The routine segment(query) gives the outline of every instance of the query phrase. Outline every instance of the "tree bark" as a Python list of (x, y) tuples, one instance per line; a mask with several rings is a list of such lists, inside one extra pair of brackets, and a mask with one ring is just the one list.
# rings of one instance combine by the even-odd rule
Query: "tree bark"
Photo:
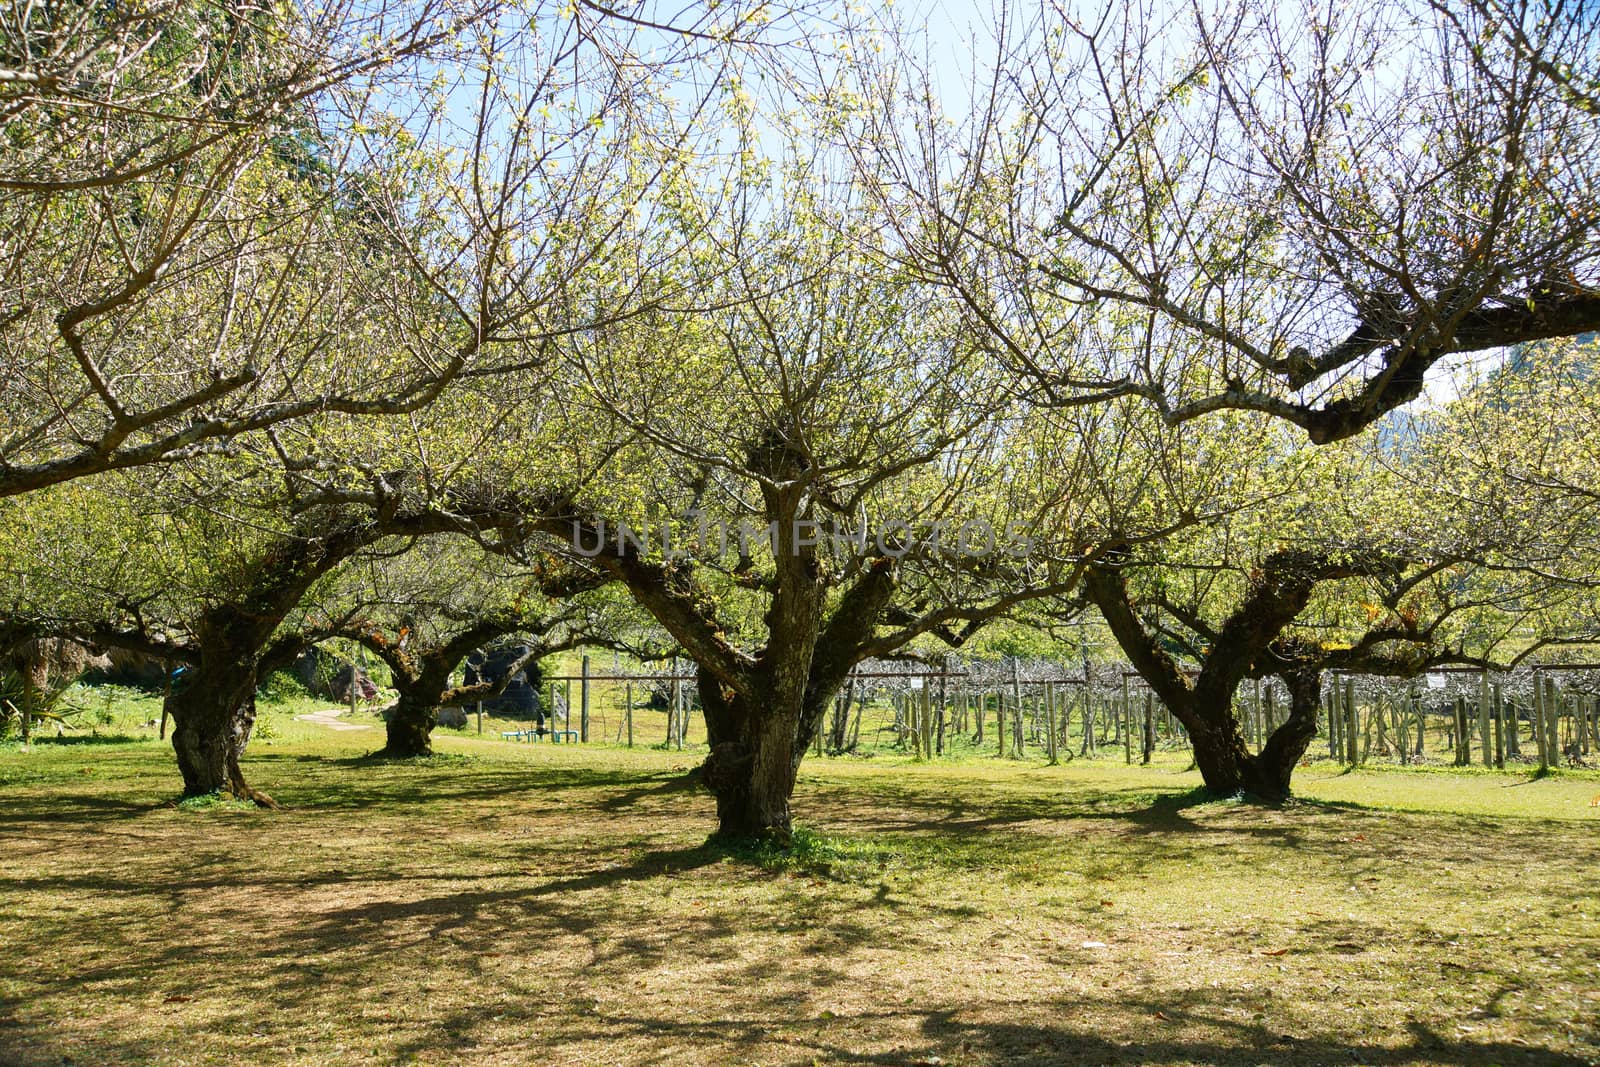
[(1321, 695), (1321, 671), (1313, 667), (1281, 675), (1290, 693), (1289, 716), (1272, 733), (1253, 762), (1252, 780), (1246, 787), (1246, 791), (1266, 799), (1279, 800), (1289, 797), (1292, 773), (1316, 736)]
[(720, 837), (772, 837), (787, 842), (791, 831), (790, 800), (801, 761), (820, 730), (828, 707), (861, 657), (894, 586), (892, 560), (875, 562), (843, 595), (831, 615), (824, 617), (825, 581), (813, 546), (801, 543), (795, 519), (803, 515), (804, 490), (793, 486), (763, 488), (768, 514), (777, 519), (772, 597), (764, 618), (769, 640), (737, 678), (720, 678), (711, 661), (697, 660), (711, 752), (702, 770), (702, 779), (717, 799)]
[(802, 705), (797, 693), (784, 700), (774, 693), (757, 708), (752, 701), (729, 694), (703, 668), (700, 672), (700, 690), (711, 750), (700, 771), (701, 781), (716, 799), (719, 838), (773, 838), (786, 842), (792, 829), (790, 800), (804, 747), (796, 743)]
[(1196, 708), (1196, 713), (1208, 726), (1202, 732), (1190, 731), (1195, 748), (1195, 760), (1208, 790), (1225, 795), (1245, 794), (1275, 803), (1291, 796), (1291, 775), (1316, 735), (1321, 692), (1321, 670), (1313, 668), (1282, 674), (1291, 695), (1290, 716), (1270, 734), (1258, 753), (1252, 754), (1235, 720), (1227, 710)]
[[(812, 522), (812, 488), (805, 475), (810, 459), (772, 432), (752, 447), (752, 460), (762, 472), (763, 514), (770, 524), (772, 573), (758, 580), (770, 598), (763, 619), (767, 642), (750, 653), (734, 647), (695, 584), (692, 564), (653, 561), (619, 542), (613, 550), (600, 535), (594, 564), (628, 586), (635, 598), (696, 662), (710, 750), (698, 776), (717, 801), (719, 837), (788, 839), (791, 831), (790, 799), (800, 763), (821, 732), (826, 712), (852, 669), (882, 644), (875, 632), (895, 587), (895, 560), (887, 557), (873, 560), (845, 587), (831, 613), (827, 611), (830, 574), (803, 526)], [(552, 522), (547, 531), (566, 537), (579, 523)], [(887, 639), (891, 651), (914, 634)]]
[(431, 733), (437, 723), (438, 703), (408, 686), (401, 690), (395, 707), (386, 724), (386, 745), (378, 754), (383, 757), (398, 759), (432, 756)]
[[(1198, 676), (1192, 682), (1138, 618), (1123, 574), (1116, 566), (1096, 565), (1087, 572), (1084, 586), (1137, 671), (1189, 733), (1196, 764), (1208, 789), (1224, 795), (1249, 794), (1272, 802), (1288, 797), (1291, 773), (1315, 734), (1322, 667), (1312, 651), (1280, 637), (1309, 601), (1316, 582), (1356, 574), (1357, 568), (1349, 563), (1331, 562), (1299, 552), (1281, 551), (1268, 558), (1252, 578), (1245, 600), (1211, 636)], [(1266, 741), (1259, 755), (1252, 755), (1232, 708), (1240, 683), (1265, 669), (1275, 670), (1291, 688), (1291, 709), (1288, 718)]]
[(543, 633), (550, 622), (523, 615), (505, 615), (486, 618), (438, 643), (408, 648), (403, 635), (395, 639), (369, 626), (355, 625), (342, 632), (376, 653), (389, 668), (399, 698), (386, 723), (386, 745), (374, 755), (382, 758), (405, 759), (432, 756), (431, 731), (437, 726), (440, 708), (465, 705), (498, 697), (514, 679), (545, 654), (569, 646), (566, 642), (547, 644), (534, 642), (525, 655), (507, 665), (507, 669), (497, 681), (479, 681), (452, 687), (450, 682), (458, 665), (474, 649), (494, 639), (520, 630)]
[(1195, 724), (1189, 728), (1194, 759), (1207, 789), (1221, 795), (1233, 795), (1252, 792), (1251, 785), (1254, 780), (1253, 759), (1245, 740), (1229, 709), (1217, 710), (1198, 705), (1188, 716)]
[(174, 722), (172, 743), (184, 784), (183, 795), (190, 798), (224, 791), (266, 807), (279, 807), (271, 797), (248, 784), (239, 761), (248, 744), (256, 717), (255, 694), (256, 675), (253, 660), (246, 659), (226, 665), (214, 663), (194, 669), (184, 683), (168, 697), (167, 706)]
[(458, 656), (452, 657), (453, 650), (438, 649), (431, 654), (416, 655), (393, 646), (386, 646), (380, 652), (391, 670), (392, 682), (398, 692), (397, 702), (386, 723), (386, 745), (376, 754), (382, 758), (405, 759), (432, 756), (431, 733), (438, 721), (438, 711)]
[(271, 797), (247, 784), (239, 762), (250, 738), (256, 717), (255, 696), (259, 658), (275, 624), (232, 605), (220, 605), (207, 613), (195, 630), (200, 658), (168, 695), (165, 705), (173, 720), (172, 743), (183, 780), (186, 798), (225, 791), (268, 808), (279, 807)]

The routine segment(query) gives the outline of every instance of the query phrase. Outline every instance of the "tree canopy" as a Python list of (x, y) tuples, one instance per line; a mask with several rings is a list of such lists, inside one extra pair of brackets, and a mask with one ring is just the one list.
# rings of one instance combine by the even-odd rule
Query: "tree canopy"
[[(695, 12), (569, 4), (395, 3), (32, 7), (0, 23), (0, 105), (8, 151), (0, 168), (0, 634), (11, 644), (43, 633), (142, 651), (190, 667), (169, 698), (185, 791), (255, 794), (239, 769), (261, 676), (317, 640), (359, 641), (390, 665), (400, 692), (386, 751), (424, 755), (437, 707), (467, 698), (452, 676), (465, 653), (512, 632), (538, 646), (669, 644), (693, 662), (711, 744), (701, 773), (728, 833), (788, 833), (794, 776), (842, 685), (868, 659), (940, 660), (1002, 625), (1020, 649), (1035, 629), (1092, 619), (1183, 726), (1210, 787), (1280, 798), (1313, 735), (1327, 671), (1410, 676), (1444, 664), (1504, 667), (1595, 635), (1595, 344), (1600, 322), (1597, 65), (1593, 9), (1479, 1), (1265, 9), (1249, 4), (1002, 8), (974, 42), (978, 76), (959, 88), (903, 14), (732, 3)], [(1290, 688), (1290, 716), (1252, 752), (1234, 712), (1241, 684), (1270, 675)]]

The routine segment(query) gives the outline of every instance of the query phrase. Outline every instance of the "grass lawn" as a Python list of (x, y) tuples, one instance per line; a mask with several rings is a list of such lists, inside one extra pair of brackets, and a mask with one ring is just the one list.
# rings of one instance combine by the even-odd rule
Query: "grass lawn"
[(803, 828), (788, 855), (707, 846), (712, 800), (678, 784), (696, 752), (517, 744), (440, 730), (438, 758), (413, 766), (363, 761), (380, 731), (337, 732), (282, 716), (252, 747), (246, 773), (292, 810), (270, 814), (223, 803), (170, 807), (178, 781), (169, 749), (152, 739), (48, 743), (0, 754), (0, 1064), (204, 1063), (1583, 1064), (1600, 1062), (1600, 823), (1595, 776), (1310, 769), (1299, 777), (1305, 799), (1278, 811), (1198, 799), (1180, 762), (1128, 768), (1119, 759), (1054, 767), (985, 757), (921, 766), (893, 757), (806, 761), (795, 806)]

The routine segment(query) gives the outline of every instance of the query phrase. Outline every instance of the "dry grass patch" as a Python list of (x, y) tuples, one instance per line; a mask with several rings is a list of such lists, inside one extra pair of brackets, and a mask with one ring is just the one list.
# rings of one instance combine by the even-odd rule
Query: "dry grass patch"
[[(339, 735), (259, 750), (247, 773), (294, 810), (275, 815), (223, 805), (166, 807), (175, 779), (168, 752), (152, 742), (1, 754), (0, 1063), (746, 1063), (1579, 1064), (1600, 1061), (1600, 919), (1593, 886), (1600, 853), (1589, 780), (1392, 774), (1307, 777), (1311, 800), (1275, 810), (1201, 799), (1178, 764), (1142, 770), (1109, 762), (1053, 768), (993, 760), (926, 767), (885, 760), (808, 762), (797, 805), (805, 827), (789, 851), (710, 846), (711, 800), (681, 785), (693, 753), (528, 747), (449, 737), (446, 755), (415, 766), (362, 760), (368, 737)], [(1352, 806), (1363, 795), (1388, 807)]]

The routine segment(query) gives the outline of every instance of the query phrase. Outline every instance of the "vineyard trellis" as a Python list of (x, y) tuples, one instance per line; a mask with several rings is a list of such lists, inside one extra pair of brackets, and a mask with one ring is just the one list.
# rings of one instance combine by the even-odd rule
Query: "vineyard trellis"
[[(1134, 671), (1121, 662), (1068, 667), (1051, 660), (1008, 658), (994, 660), (868, 661), (850, 674), (828, 708), (811, 744), (814, 756), (839, 756), (887, 748), (926, 761), (948, 755), (984, 753), (1008, 759), (1041, 756), (1050, 764), (1098, 756), (1150, 764), (1157, 753), (1189, 750), (1185, 728)], [(1474, 667), (1439, 667), (1409, 679), (1329, 672), (1316, 730), (1321, 743), (1305, 757), (1349, 767), (1385, 760), (1405, 765), (1448, 760), (1452, 766), (1584, 766), (1600, 751), (1600, 663), (1548, 663), (1497, 672)], [(546, 675), (549, 727), (506, 732), (517, 739), (635, 744), (639, 712), (665, 714), (664, 747), (680, 750), (706, 739), (690, 731), (699, 702), (697, 677), (675, 660), (667, 671), (594, 671), (586, 655), (577, 673)], [(1263, 677), (1242, 689), (1235, 711), (1246, 742), (1258, 748), (1288, 718), (1290, 699), (1281, 680)]]

